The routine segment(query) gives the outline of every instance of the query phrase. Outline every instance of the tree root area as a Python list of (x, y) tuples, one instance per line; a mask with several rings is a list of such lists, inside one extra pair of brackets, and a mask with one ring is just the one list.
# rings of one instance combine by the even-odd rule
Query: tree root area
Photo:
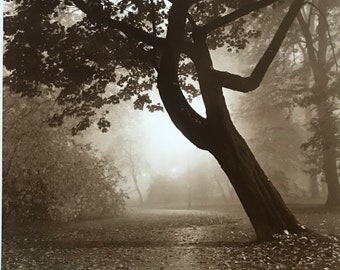
[(3, 227), (2, 252), (2, 269), (163, 269), (319, 269), (340, 269), (340, 211), (326, 211), (316, 206), (292, 206), (293, 210), (301, 222), (316, 233), (278, 235), (272, 242), (256, 243), (254, 233), (240, 206), (236, 205), (195, 210), (175, 209), (129, 209), (123, 217), (72, 222), (67, 224), (58, 224), (42, 222), (29, 225), (22, 225), (8, 224)]

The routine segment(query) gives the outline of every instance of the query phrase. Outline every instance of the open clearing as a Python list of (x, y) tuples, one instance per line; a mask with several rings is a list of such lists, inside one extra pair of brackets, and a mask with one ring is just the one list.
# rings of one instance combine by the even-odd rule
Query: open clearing
[(300, 205), (295, 205), (291, 207), (301, 223), (321, 234), (329, 234), (330, 238), (305, 235), (298, 236), (292, 235), (267, 243), (254, 243), (255, 236), (251, 226), (241, 207), (237, 205), (231, 205), (226, 207), (214, 207), (199, 210), (171, 209), (128, 209), (125, 215), (121, 217), (72, 222), (64, 225), (48, 223), (39, 223), (22, 226), (10, 224), (3, 227), (2, 269), (162, 269), (325, 269), (340, 269), (340, 210), (328, 212), (322, 206)]

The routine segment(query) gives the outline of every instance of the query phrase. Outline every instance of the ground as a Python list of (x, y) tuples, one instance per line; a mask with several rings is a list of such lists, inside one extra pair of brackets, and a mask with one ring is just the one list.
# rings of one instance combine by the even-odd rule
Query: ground
[(322, 206), (296, 205), (291, 206), (298, 219), (309, 228), (320, 234), (330, 236), (324, 237), (313, 235), (289, 235), (279, 237), (272, 242), (254, 243), (255, 236), (250, 224), (242, 209), (239, 205), (230, 205), (190, 210), (182, 209), (140, 209), (134, 208), (128, 209), (125, 215), (121, 217), (72, 222), (68, 224), (37, 223), (28, 225), (14, 226), (4, 225), (3, 230), (2, 261), (2, 269), (32, 269), (36, 270), (45, 269), (181, 269), (324, 269), (340, 269), (340, 210), (326, 211)]

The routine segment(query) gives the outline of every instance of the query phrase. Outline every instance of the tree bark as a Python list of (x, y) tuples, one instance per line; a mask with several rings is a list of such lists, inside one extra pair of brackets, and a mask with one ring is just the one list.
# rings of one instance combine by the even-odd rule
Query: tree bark
[[(254, 228), (259, 241), (272, 239), (273, 235), (287, 232), (296, 233), (304, 230), (298, 223), (294, 216), (287, 207), (282, 198), (263, 171), (246, 143), (233, 124), (223, 96), (221, 83), (216, 80), (216, 75), (213, 71), (213, 65), (208, 48), (205, 41), (206, 36), (194, 31), (193, 35), (194, 43), (190, 50), (189, 55), (195, 66), (198, 77), (201, 92), (206, 111), (207, 117), (203, 118), (195, 113), (184, 97), (178, 82), (178, 66), (185, 28), (187, 13), (189, 6), (186, 1), (178, 1), (173, 4), (169, 14), (169, 22), (166, 45), (163, 51), (158, 79), (158, 87), (162, 101), (174, 124), (188, 139), (198, 147), (208, 151), (214, 155), (231, 182)], [(273, 58), (272, 52), (278, 49), (278, 43), (283, 41), (282, 35), (288, 31), (288, 24), (292, 22), (295, 16), (290, 9), (289, 13), (290, 19), (284, 18), (285, 25), (281, 27), (282, 31), (274, 36), (273, 49), (267, 48), (265, 55), (260, 62), (265, 64), (256, 67), (256, 74), (261, 77)], [(296, 15), (303, 1), (295, 1), (294, 11)], [(236, 76), (227, 76), (232, 80)]]
[(214, 127), (211, 131), (211, 144), (209, 150), (215, 157), (230, 180), (250, 220), (255, 230), (258, 241), (271, 239), (274, 234), (281, 234), (285, 231), (296, 233), (303, 230), (293, 215), (285, 204), (282, 198), (259, 165), (251, 151), (242, 137), (237, 131), (230, 118), (228, 111), (225, 110), (224, 121)]

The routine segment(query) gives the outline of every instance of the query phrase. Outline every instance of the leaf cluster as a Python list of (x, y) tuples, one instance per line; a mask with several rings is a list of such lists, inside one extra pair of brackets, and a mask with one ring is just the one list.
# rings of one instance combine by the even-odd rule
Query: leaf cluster
[[(10, 4), (4, 19), (4, 33), (5, 43), (4, 64), (9, 73), (3, 81), (12, 90), (24, 96), (38, 96), (48, 89), (63, 110), (50, 117), (50, 125), (55, 127), (65, 122), (67, 118), (75, 118), (79, 120), (73, 129), (74, 135), (96, 122), (98, 127), (105, 133), (110, 125), (106, 117), (111, 106), (125, 100), (134, 100), (135, 109), (147, 109), (152, 112), (163, 109), (160, 103), (154, 104), (148, 93), (155, 87), (161, 51), (161, 47), (141, 41), (137, 37), (142, 32), (158, 41), (164, 38), (167, 25), (169, 6), (165, 1), (158, 0), (148, 1), (139, 1), (121, 0), (113, 2), (104, 0), (86, 1), (55, 0), (47, 2), (43, 1), (24, 0), (26, 1), (6, 1)], [(245, 48), (249, 39), (258, 37), (260, 32), (251, 28), (244, 19), (240, 19), (226, 26), (219, 28), (209, 35), (208, 44), (212, 50), (226, 45), (228, 49), (238, 51)], [(239, 1), (208, 1), (198, 1), (190, 11), (194, 21), (200, 25), (229, 12), (240, 5)], [(189, 101), (200, 93), (188, 77), (196, 80), (192, 64), (182, 60), (181, 66), (183, 76), (181, 81)], [(192, 39), (192, 25), (187, 23), (188, 42)]]

